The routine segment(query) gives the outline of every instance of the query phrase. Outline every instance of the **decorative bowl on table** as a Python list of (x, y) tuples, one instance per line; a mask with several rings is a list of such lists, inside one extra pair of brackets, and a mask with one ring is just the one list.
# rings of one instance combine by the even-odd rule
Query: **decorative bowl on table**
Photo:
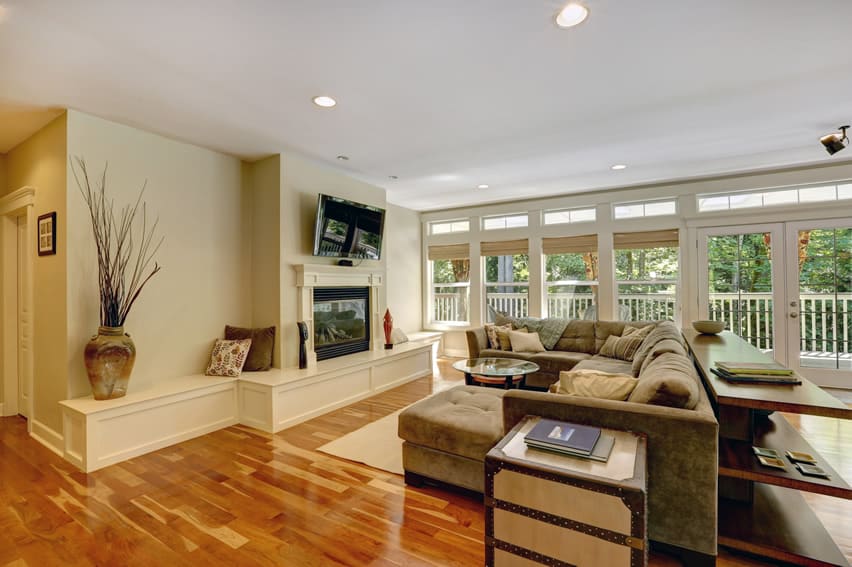
[(714, 335), (719, 333), (725, 329), (725, 321), (703, 320), (693, 321), (692, 324), (693, 328), (700, 333), (705, 334), (710, 334)]

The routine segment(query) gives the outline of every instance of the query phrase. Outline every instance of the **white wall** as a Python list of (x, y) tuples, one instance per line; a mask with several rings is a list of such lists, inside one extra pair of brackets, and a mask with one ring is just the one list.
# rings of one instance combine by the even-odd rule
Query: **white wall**
[(418, 212), (395, 205), (388, 204), (385, 222), (385, 238), (384, 253), (387, 259), (387, 305), (394, 319), (394, 327), (402, 329), (405, 333), (420, 331), (422, 327), (422, 311), (421, 307), (422, 287), (422, 273), (420, 216)]
[[(298, 365), (297, 296), (294, 266), (300, 264), (336, 264), (337, 259), (312, 256), (314, 229), (318, 195), (323, 193), (370, 205), (386, 208), (385, 190), (344, 175), (331, 169), (292, 155), (281, 155), (280, 217), (282, 316), (281, 314), (282, 365), (286, 367)], [(386, 231), (381, 260), (363, 260), (362, 267), (376, 266), (386, 269), (387, 253), (393, 241)], [(379, 308), (384, 311), (386, 302), (382, 291)], [(386, 285), (393, 285), (389, 275)]]
[(68, 256), (66, 203), (67, 121), (64, 113), (9, 152), (6, 157), (7, 193), (28, 185), (35, 189), (35, 216), (53, 211), (57, 213), (57, 243), (55, 255), (33, 257), (33, 346), (34, 358), (32, 391), (33, 399), (32, 413), (29, 417), (33, 425), (33, 432), (50, 445), (55, 445), (61, 436), (61, 421), (57, 402), (67, 397), (66, 292), (66, 261)]
[(250, 164), (243, 163), (243, 190), (248, 193), (251, 204), (251, 215), (247, 221), (251, 232), (251, 274), (252, 298), (251, 321), (252, 327), (261, 327), (276, 326), (276, 337), (273, 358), (273, 366), (281, 367), (281, 335), (280, 322), (282, 289), (280, 283), (280, 232), (281, 228), (280, 207), (280, 156), (276, 155)]
[[(246, 210), (251, 205), (242, 190), (241, 162), (236, 158), (73, 111), (68, 111), (68, 155), (84, 157), (92, 174), (98, 175), (108, 161), (107, 191), (119, 207), (135, 199), (144, 181), (148, 181), (144, 197), (151, 217), (159, 216), (158, 233), (166, 238), (155, 259), (164, 267), (146, 286), (124, 325), (136, 343), (137, 357), (129, 389), (139, 389), (176, 376), (204, 372), (214, 338), (222, 337), (225, 324), (248, 326), (251, 322), (251, 259)], [(98, 326), (97, 269), (94, 244), (88, 212), (69, 169), (68, 175), (67, 268), (68, 328), (67, 397), (86, 395), (90, 390), (83, 363), (83, 348)]]

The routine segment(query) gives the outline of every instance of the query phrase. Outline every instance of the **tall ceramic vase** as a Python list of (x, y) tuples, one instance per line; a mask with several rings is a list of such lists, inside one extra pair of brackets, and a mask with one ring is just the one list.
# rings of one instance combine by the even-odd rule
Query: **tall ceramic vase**
[(100, 326), (97, 334), (87, 343), (84, 353), (85, 363), (94, 398), (100, 400), (119, 398), (126, 395), (129, 380), (135, 360), (136, 352), (135, 346), (129, 335), (125, 334), (123, 327), (114, 327)]

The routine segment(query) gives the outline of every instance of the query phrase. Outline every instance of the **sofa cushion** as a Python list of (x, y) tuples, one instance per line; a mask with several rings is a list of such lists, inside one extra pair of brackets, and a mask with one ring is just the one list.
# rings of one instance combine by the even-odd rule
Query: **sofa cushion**
[(683, 344), (683, 339), (680, 331), (674, 323), (670, 321), (660, 321), (643, 341), (633, 359), (633, 376), (639, 376), (645, 358), (653, 347), (658, 342), (665, 339), (671, 339)]
[(594, 330), (595, 336), (595, 348), (594, 353), (600, 353), (601, 349), (610, 335), (622, 336), (626, 327), (642, 328), (651, 325), (655, 325), (655, 321), (596, 321)]
[(638, 383), (638, 379), (628, 374), (616, 374), (587, 369), (564, 371), (560, 373), (560, 380), (549, 389), (552, 393), (613, 400), (626, 400)]
[(567, 351), (581, 353), (595, 354), (595, 321), (577, 320), (570, 320), (552, 350), (557, 351)]
[(428, 447), (448, 453), (483, 461), (486, 454), (502, 436), (502, 397), (506, 391), (476, 386), (459, 386), (424, 399), (410, 406), (401, 413), (398, 420), (398, 433), (401, 438), (411, 443)]
[(569, 370), (575, 367), (578, 363), (591, 357), (591, 355), (585, 353), (554, 351), (546, 351), (532, 355), (529, 360), (539, 365), (540, 371), (557, 376), (562, 370)]
[(531, 360), (535, 353), (528, 353), (508, 351), (493, 349), (484, 349), (480, 351), (479, 358), (507, 358), (525, 360)]
[(632, 361), (636, 352), (644, 339), (653, 329), (652, 325), (639, 328), (626, 325), (621, 336), (611, 335), (607, 338), (600, 350), (600, 355), (627, 361)]
[(638, 384), (627, 401), (687, 409), (694, 409), (699, 399), (699, 384), (697, 375), (691, 359), (674, 353), (663, 353), (647, 366), (644, 372), (640, 375)]
[(545, 351), (544, 347), (541, 343), (538, 333), (533, 332), (527, 333), (516, 331), (510, 331), (508, 332), (511, 344), (511, 350), (514, 352), (522, 352), (537, 353)]
[(674, 353), (686, 357), (688, 357), (685, 347), (678, 341), (673, 339), (662, 339), (653, 346), (645, 357), (638, 375), (641, 376), (646, 370), (648, 365), (661, 355), (665, 353)]
[(631, 374), (631, 363), (598, 355), (596, 355), (580, 362), (575, 366), (575, 369), (589, 369), (612, 373)]

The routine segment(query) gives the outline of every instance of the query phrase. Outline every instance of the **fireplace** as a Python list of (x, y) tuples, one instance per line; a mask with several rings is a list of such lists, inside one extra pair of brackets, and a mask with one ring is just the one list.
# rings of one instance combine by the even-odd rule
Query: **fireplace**
[(324, 360), (370, 349), (370, 293), (368, 287), (314, 287), (313, 292), (314, 349), (318, 360)]

